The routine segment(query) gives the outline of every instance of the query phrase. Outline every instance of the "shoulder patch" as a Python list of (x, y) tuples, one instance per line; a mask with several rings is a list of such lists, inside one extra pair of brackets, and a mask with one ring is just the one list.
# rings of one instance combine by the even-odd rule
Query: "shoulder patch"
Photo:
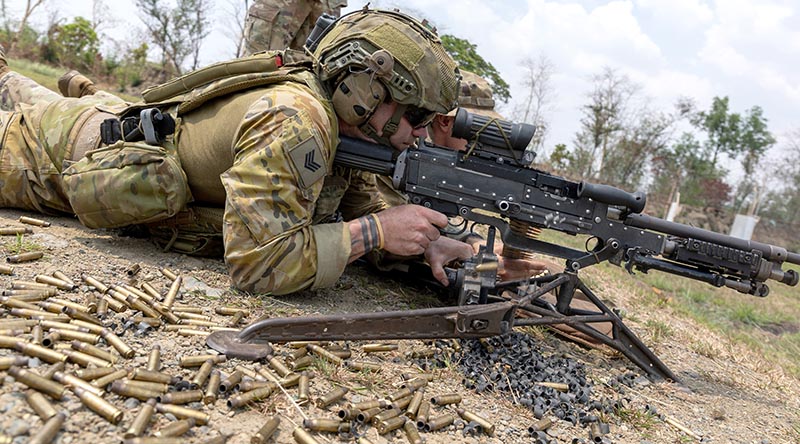
[(319, 180), (326, 176), (327, 172), (327, 166), (319, 145), (317, 141), (313, 136), (309, 136), (308, 138), (297, 145), (289, 149), (289, 156), (298, 174), (301, 187), (305, 189), (308, 188)]

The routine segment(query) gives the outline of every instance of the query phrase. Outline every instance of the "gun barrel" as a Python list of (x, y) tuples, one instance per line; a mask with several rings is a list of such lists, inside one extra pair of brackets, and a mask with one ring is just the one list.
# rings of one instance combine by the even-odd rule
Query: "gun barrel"
[(578, 187), (577, 193), (579, 197), (587, 197), (609, 205), (623, 206), (633, 213), (641, 213), (645, 207), (646, 203), (646, 195), (640, 191), (630, 193), (618, 188), (612, 186), (585, 182), (581, 182)]
[(392, 176), (395, 166), (394, 155), (396, 151), (390, 147), (386, 147), (370, 142), (348, 137), (341, 137), (340, 142), (335, 155), (335, 162), (337, 165), (365, 171), (385, 176)]

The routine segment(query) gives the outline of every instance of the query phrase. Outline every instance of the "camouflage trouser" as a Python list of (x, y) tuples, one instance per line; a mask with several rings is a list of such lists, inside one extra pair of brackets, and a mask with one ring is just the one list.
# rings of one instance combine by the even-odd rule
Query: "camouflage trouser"
[(288, 48), (301, 50), (317, 19), (324, 13), (339, 17), (341, 8), (347, 4), (346, 0), (255, 0), (249, 10), (245, 24), (245, 54), (249, 55), (258, 52), (272, 49), (277, 50)]
[(123, 100), (106, 92), (78, 99), (64, 97), (15, 72), (10, 72), (0, 78), (0, 190), (0, 207), (12, 207), (48, 213), (61, 212), (72, 213), (71, 208), (64, 192), (60, 174), (64, 167), (64, 163), (82, 157), (85, 152), (99, 146), (99, 125), (102, 120), (114, 116), (109, 112), (111, 107), (124, 104)]

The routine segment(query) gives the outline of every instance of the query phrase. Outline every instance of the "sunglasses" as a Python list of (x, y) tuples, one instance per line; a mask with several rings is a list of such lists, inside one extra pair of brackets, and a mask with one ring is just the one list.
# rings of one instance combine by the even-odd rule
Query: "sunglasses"
[(414, 129), (417, 129), (428, 126), (433, 120), (437, 113), (435, 112), (413, 106), (409, 106), (405, 112), (404, 116), (408, 121)]

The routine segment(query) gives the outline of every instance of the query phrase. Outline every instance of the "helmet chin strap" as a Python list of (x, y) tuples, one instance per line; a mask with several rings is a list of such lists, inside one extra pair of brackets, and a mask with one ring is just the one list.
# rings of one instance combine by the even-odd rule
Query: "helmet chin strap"
[(404, 104), (398, 104), (391, 118), (384, 124), (381, 134), (380, 136), (368, 120), (363, 124), (358, 127), (364, 134), (379, 143), (386, 146), (393, 146), (389, 138), (396, 133), (399, 127), (400, 121), (404, 114), (408, 106)]

